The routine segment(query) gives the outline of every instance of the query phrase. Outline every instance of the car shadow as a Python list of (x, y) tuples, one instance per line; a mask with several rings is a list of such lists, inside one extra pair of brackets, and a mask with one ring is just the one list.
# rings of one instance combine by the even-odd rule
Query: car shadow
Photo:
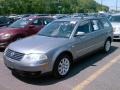
[(120, 42), (120, 39), (114, 39), (113, 42)]
[(0, 48), (0, 52), (4, 52), (5, 49), (4, 48)]
[(55, 84), (61, 81), (63, 81), (72, 77), (78, 74), (85, 69), (91, 66), (97, 66), (94, 64), (98, 62), (108, 55), (116, 51), (118, 47), (116, 47), (112, 46), (110, 52), (108, 53), (102, 53), (102, 51), (98, 51), (91, 55), (87, 55), (87, 57), (83, 57), (81, 60), (81, 58), (75, 63), (74, 64), (71, 69), (70, 73), (64, 78), (60, 79), (56, 79), (50, 74), (46, 74), (42, 75), (38, 78), (33, 78), (25, 77), (21, 77), (15, 74), (13, 74), (15, 77), (23, 82), (34, 85), (39, 85), (43, 86)]

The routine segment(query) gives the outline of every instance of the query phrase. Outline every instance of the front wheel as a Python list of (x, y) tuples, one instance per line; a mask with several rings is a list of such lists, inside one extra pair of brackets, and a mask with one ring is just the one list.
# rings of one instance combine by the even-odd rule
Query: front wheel
[(65, 55), (62, 55), (58, 57), (55, 63), (53, 71), (53, 75), (57, 78), (63, 78), (64, 77), (69, 73), (71, 65), (71, 60), (69, 56)]
[(104, 45), (104, 52), (109, 52), (111, 47), (111, 41), (108, 39), (107, 39)]

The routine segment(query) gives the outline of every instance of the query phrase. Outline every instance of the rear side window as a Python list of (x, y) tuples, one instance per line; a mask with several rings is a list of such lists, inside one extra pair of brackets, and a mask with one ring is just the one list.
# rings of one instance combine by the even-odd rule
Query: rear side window
[(108, 28), (111, 27), (110, 23), (108, 21), (108, 19), (107, 21), (104, 17), (104, 19), (101, 19), (102, 25), (103, 23), (104, 28)]
[(92, 31), (95, 31), (103, 29), (103, 27), (100, 21), (98, 20), (91, 20), (91, 27)]

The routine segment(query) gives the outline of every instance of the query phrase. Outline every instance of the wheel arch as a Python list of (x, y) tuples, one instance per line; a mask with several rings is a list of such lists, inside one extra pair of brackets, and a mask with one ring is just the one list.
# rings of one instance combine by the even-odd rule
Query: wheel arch
[(64, 51), (62, 51), (56, 54), (55, 55), (53, 59), (52, 65), (53, 63), (52, 67), (53, 65), (52, 70), (54, 67), (55, 63), (59, 56), (60, 57), (62, 55), (68, 55), (71, 59), (72, 64), (73, 63), (73, 59), (74, 59), (73, 55), (70, 51), (66, 50)]
[(112, 38), (110, 36), (106, 39), (109, 40), (111, 41), (109, 42), (112, 42)]

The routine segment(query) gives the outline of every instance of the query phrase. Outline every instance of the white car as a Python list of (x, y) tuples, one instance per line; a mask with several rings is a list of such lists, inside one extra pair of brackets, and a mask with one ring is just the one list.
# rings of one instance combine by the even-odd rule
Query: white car
[(114, 38), (112, 39), (120, 39), (120, 14), (114, 14), (116, 15), (112, 15), (112, 18), (111, 16), (110, 21), (113, 27), (113, 34)]

